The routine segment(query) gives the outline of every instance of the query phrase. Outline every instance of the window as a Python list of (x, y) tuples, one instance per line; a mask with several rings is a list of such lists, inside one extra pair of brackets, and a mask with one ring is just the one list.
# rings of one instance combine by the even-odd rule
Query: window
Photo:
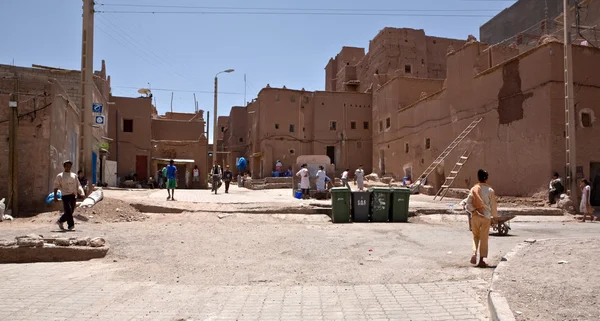
[(337, 129), (337, 122), (335, 121), (330, 121), (329, 127), (330, 129), (330, 131), (336, 131)]
[(275, 101), (279, 101), (280, 97), (280, 95), (279, 94), (275, 94)]
[(291, 133), (295, 132), (295, 126), (292, 124), (290, 124), (289, 127), (289, 132)]
[(275, 124), (275, 129), (279, 129), (279, 124)]
[(123, 132), (133, 132), (133, 119), (123, 119)]
[(370, 122), (367, 121), (363, 122), (363, 128), (366, 130), (370, 129), (369, 128), (369, 123)]
[(240, 144), (241, 142), (242, 144), (244, 140), (241, 136), (239, 139)]
[(309, 97), (308, 96), (304, 96), (303, 99), (304, 103), (309, 103)]
[(387, 118), (386, 119), (386, 129), (389, 129), (391, 126), (391, 118), (389, 117)]
[(407, 143), (405, 143), (405, 153), (409, 153), (409, 144)]
[(296, 100), (294, 95), (291, 95), (290, 97), (290, 101), (292, 102), (296, 102), (294, 101)]
[(382, 132), (383, 130), (383, 121), (379, 121), (379, 131)]
[(430, 138), (426, 138), (425, 143), (425, 147), (428, 151), (429, 150), (431, 146), (430, 143)]
[(585, 112), (581, 113), (581, 121), (582, 127), (591, 127), (592, 125), (592, 117), (591, 113), (590, 113)]
[(293, 155), (294, 153), (295, 155), (295, 150), (294, 149), (290, 149), (289, 152), (289, 153)]
[(351, 121), (351, 124), (350, 125), (351, 129), (356, 129), (356, 122), (355, 121)]
[(221, 128), (221, 132), (224, 132), (225, 131), (225, 127), (222, 126)]
[(410, 74), (412, 73), (412, 66), (408, 64), (406, 65), (405, 66), (405, 73)]

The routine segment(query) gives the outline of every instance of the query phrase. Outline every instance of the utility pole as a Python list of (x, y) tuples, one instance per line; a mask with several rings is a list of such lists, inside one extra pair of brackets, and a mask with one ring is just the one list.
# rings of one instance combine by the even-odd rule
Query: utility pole
[(174, 92), (172, 92), (170, 107), (171, 113), (173, 113), (173, 102)]
[(574, 100), (573, 75), (572, 58), (571, 27), (569, 23), (569, 11), (568, 0), (563, 0), (564, 8), (564, 25), (564, 65), (565, 95), (565, 113), (566, 155), (566, 169), (567, 191), (575, 205), (578, 203), (577, 182), (576, 171), (576, 130)]
[(213, 118), (214, 122), (213, 123), (213, 154), (212, 158), (213, 164), (211, 164), (211, 166), (215, 163), (217, 162), (217, 144), (218, 140), (217, 138), (218, 134), (217, 132), (218, 128), (217, 124), (218, 104), (217, 106), (218, 88), (218, 79), (217, 74), (214, 79), (214, 107), (213, 114), (214, 112)]
[(82, 116), (82, 154), (80, 164), (86, 176), (93, 180), (92, 174), (93, 172), (92, 164), (93, 142), (92, 124), (93, 120), (93, 112), (92, 108), (93, 102), (93, 53), (94, 31), (94, 0), (83, 0), (83, 19), (82, 42), (81, 71), (82, 93), (81, 108), (83, 109)]
[(17, 145), (18, 127), (18, 77), (15, 72), (15, 78), (14, 93), (10, 94), (9, 105), (10, 112), (9, 125), (9, 192), (7, 205), (12, 211), (12, 216), (18, 216), (18, 149)]

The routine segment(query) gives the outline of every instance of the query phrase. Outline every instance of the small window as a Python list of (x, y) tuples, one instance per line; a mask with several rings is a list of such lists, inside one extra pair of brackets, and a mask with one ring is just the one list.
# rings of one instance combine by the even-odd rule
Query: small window
[(430, 138), (426, 138), (425, 143), (425, 147), (428, 151), (429, 150), (431, 146), (430, 143)]
[(330, 131), (336, 131), (337, 129), (337, 122), (335, 121), (330, 121), (329, 127), (330, 129)]
[(305, 103), (309, 103), (309, 97), (308, 96), (304, 96), (303, 98), (303, 102)]
[(409, 153), (409, 144), (407, 143), (405, 143), (405, 153)]
[(293, 155), (294, 153), (295, 155), (295, 150), (294, 149), (290, 149), (289, 152), (289, 153)]
[(294, 95), (291, 95), (290, 97), (290, 101), (293, 102), (295, 102), (296, 99)]
[(240, 144), (241, 142), (242, 144), (244, 140), (241, 136), (239, 139)]
[(123, 132), (133, 132), (133, 119), (123, 119)]
[(275, 101), (279, 101), (280, 99), (280, 95), (279, 94), (275, 94)]
[(351, 129), (356, 129), (356, 122), (355, 121), (351, 121), (351, 124), (350, 125)]
[(581, 114), (581, 121), (582, 127), (591, 127), (592, 125), (592, 117), (590, 113), (584, 112), (582, 113)]
[(221, 127), (221, 132), (224, 132), (225, 131), (225, 127)]
[(382, 132), (383, 130), (383, 121), (379, 121), (379, 131)]
[(389, 117), (387, 118), (386, 119), (386, 129), (389, 129), (391, 126), (391, 118)]
[(369, 128), (369, 123), (370, 122), (367, 121), (363, 122), (363, 128), (366, 130), (370, 129)]
[(412, 73), (412, 66), (407, 64), (406, 66), (405, 64), (405, 73), (410, 74)]
[(295, 126), (292, 124), (290, 124), (289, 127), (289, 132), (291, 133), (295, 132)]
[(275, 129), (279, 129), (279, 124), (275, 124)]

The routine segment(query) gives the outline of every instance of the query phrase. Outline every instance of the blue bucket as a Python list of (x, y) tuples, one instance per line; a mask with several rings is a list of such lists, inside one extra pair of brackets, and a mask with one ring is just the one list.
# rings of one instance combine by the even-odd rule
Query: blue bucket
[(302, 191), (296, 191), (294, 196), (296, 197), (294, 198), (301, 199), (302, 197)]

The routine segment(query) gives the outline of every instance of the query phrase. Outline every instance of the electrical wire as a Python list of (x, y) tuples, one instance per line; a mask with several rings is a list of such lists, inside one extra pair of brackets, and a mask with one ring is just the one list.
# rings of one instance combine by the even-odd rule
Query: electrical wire
[[(192, 90), (178, 89), (156, 88), (152, 88), (151, 91), (158, 91), (179, 92), (199, 93), (208, 94), (214, 94), (214, 91), (202, 90)], [(111, 84), (111, 88), (115, 88), (134, 89), (138, 89), (142, 87), (124, 86), (112, 86)], [(220, 91), (217, 93), (221, 94), (236, 95), (243, 95), (243, 93), (233, 92), (226, 92)]]
[(380, 16), (403, 17), (450, 17), (473, 18), (489, 18), (494, 17), (494, 15), (472, 14), (451, 14), (401, 13), (372, 13), (330, 12), (283, 12), (237, 11), (132, 11), (134, 10), (126, 11), (108, 11), (100, 10), (95, 13), (106, 14), (106, 13), (115, 14), (187, 14), (216, 15), (303, 15), (326, 16)]
[(322, 11), (345, 12), (497, 12), (503, 9), (383, 9), (361, 8), (301, 8), (293, 7), (289, 8), (281, 7), (237, 7), (227, 6), (223, 7), (205, 6), (173, 5), (136, 4), (114, 4), (106, 3), (99, 6), (120, 7), (168, 8), (187, 9), (221, 10), (252, 10), (275, 11), (277, 10), (282, 11), (315, 11), (317, 12)]

